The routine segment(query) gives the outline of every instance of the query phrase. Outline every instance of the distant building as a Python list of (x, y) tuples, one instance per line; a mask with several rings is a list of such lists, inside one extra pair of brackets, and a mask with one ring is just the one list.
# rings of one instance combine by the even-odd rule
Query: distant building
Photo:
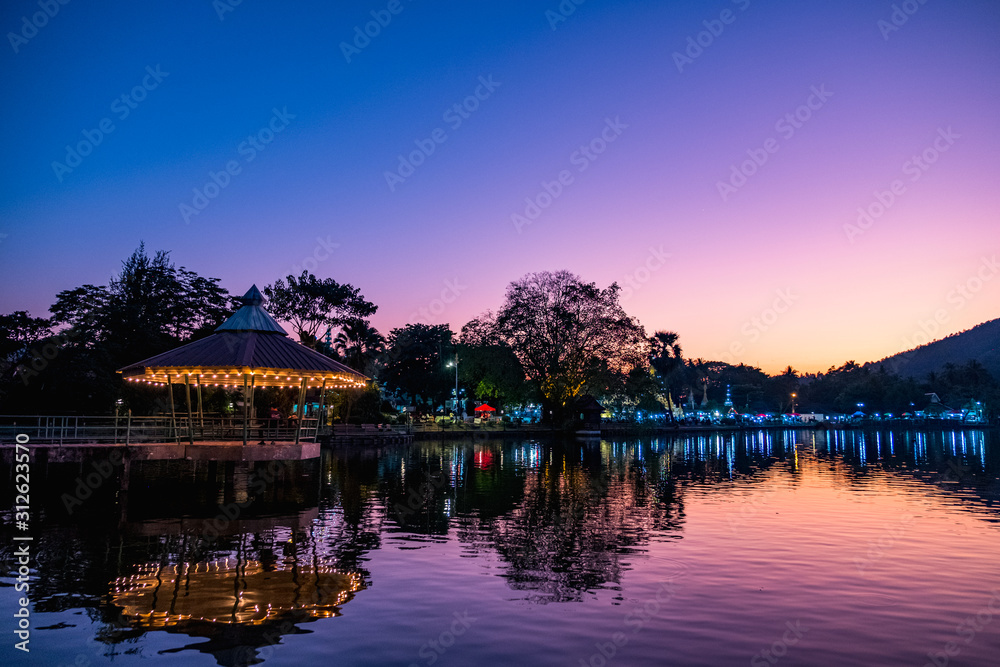
[(601, 415), (604, 409), (592, 395), (587, 394), (577, 399), (572, 405), (573, 414), (572, 429), (579, 433), (594, 434), (599, 435), (601, 427)]

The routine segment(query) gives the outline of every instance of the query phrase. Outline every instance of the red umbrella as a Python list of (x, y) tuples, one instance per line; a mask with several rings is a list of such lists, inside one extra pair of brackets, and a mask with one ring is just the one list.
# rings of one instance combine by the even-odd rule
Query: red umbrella
[(485, 411), (494, 412), (495, 412), (495, 408), (492, 407), (487, 404), (482, 405), (475, 408), (475, 412)]

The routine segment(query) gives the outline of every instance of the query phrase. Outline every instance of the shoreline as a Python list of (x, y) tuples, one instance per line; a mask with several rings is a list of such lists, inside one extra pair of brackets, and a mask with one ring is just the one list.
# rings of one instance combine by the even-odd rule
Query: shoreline
[(701, 433), (725, 433), (792, 430), (809, 431), (917, 430), (924, 431), (985, 430), (998, 430), (1000, 426), (995, 424), (982, 424), (903, 421), (895, 422), (884, 421), (846, 424), (832, 424), (824, 422), (797, 425), (785, 424), (745, 425), (701, 425), (673, 426), (618, 425), (602, 426), (600, 434), (579, 432), (569, 429), (525, 428), (455, 428), (428, 430), (415, 430), (411, 432), (414, 440), (423, 440), (443, 438), (465, 439), (469, 438), (478, 439), (513, 437), (575, 437), (581, 439), (598, 439), (608, 437), (682, 435)]

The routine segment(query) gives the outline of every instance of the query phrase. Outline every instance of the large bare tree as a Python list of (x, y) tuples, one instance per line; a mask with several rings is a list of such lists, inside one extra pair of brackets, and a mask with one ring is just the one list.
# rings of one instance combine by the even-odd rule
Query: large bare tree
[(488, 313), (470, 323), (465, 330), (481, 344), (489, 342), (508, 346), (518, 358), (529, 380), (536, 384), (542, 396), (545, 416), (560, 420), (569, 404), (576, 398), (586, 393), (600, 394), (607, 388), (610, 376), (628, 375), (635, 367), (648, 367), (649, 342), (641, 325), (625, 313), (618, 301), (620, 289), (616, 283), (602, 289), (567, 271), (532, 273), (508, 285), (504, 304), (496, 314)]

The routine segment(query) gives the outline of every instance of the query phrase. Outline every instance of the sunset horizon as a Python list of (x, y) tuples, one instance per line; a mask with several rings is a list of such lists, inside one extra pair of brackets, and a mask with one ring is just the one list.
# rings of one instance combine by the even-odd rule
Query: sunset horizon
[[(22, 102), (5, 112), (0, 229), (5, 284), (0, 309), (45, 316), (57, 293), (86, 283), (105, 284), (140, 241), (236, 293), (305, 270), (355, 286), (379, 308), (371, 323), (383, 333), (417, 319), (460, 326), (501, 303), (506, 285), (532, 271), (566, 269), (602, 287), (618, 282), (623, 307), (647, 328), (679, 332), (686, 356), (815, 373), (851, 360), (874, 361), (907, 349), (934, 323), (936, 339), (996, 318), (998, 192), (993, 187), (1000, 144), (996, 35), (999, 9), (990, 3), (892, 5), (859, 0), (816, 8), (741, 0), (703, 7), (634, 3), (631, 12), (605, 2), (492, 5), (459, 15), (402, 0), (392, 5), (270, 7), (245, 3), (181, 3), (180, 8), (64, 5), (39, 28), (32, 23), (38, 4), (7, 4), (0, 19), (10, 33), (3, 82)], [(430, 311), (443, 292), (453, 300)]]

